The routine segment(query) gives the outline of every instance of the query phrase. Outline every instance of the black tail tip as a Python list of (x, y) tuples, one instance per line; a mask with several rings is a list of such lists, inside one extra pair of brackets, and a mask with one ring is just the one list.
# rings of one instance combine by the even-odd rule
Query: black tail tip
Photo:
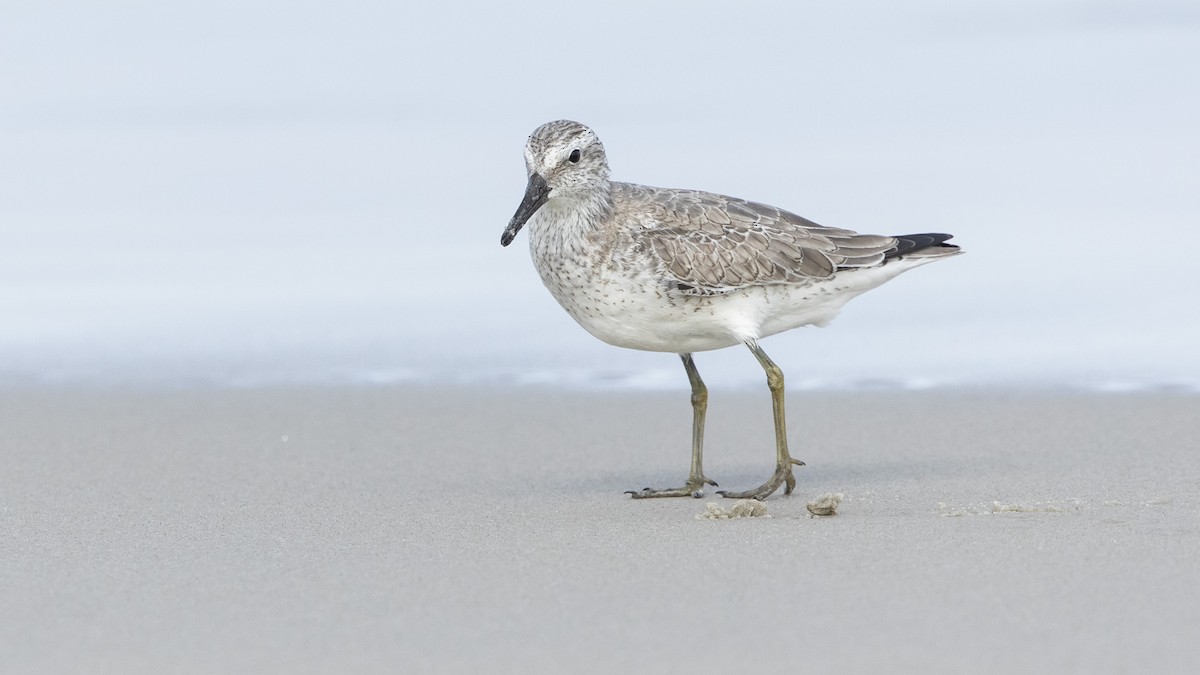
[(954, 235), (942, 233), (922, 233), (920, 234), (892, 235), (898, 241), (895, 249), (887, 253), (886, 257), (890, 258), (933, 247), (958, 248), (955, 244), (944, 244)]

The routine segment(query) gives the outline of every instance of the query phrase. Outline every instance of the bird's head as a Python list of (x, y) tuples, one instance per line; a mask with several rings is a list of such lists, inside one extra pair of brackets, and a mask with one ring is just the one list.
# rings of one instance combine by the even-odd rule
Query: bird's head
[(549, 200), (587, 201), (600, 191), (607, 189), (609, 170), (603, 146), (594, 132), (585, 125), (566, 119), (543, 124), (532, 133), (525, 146), (525, 158), (528, 177), (527, 188), (519, 207), (502, 234), (501, 244), (507, 246), (531, 217)]

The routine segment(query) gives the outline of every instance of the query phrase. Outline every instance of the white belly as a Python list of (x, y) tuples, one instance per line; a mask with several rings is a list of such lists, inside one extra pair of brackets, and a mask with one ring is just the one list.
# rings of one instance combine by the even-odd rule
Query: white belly
[(802, 326), (828, 324), (848, 300), (930, 259), (908, 261), (901, 259), (876, 268), (841, 271), (832, 278), (801, 284), (761, 286), (736, 290), (721, 295), (705, 296), (686, 295), (669, 289), (662, 279), (649, 272), (633, 273), (627, 268), (591, 267), (567, 263), (539, 268), (544, 283), (561, 305), (591, 335), (616, 346), (640, 350), (681, 353), (706, 351), (728, 347)]

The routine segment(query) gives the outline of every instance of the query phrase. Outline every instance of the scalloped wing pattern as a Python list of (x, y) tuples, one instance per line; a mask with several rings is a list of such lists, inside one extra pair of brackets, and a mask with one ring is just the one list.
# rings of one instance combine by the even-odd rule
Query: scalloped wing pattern
[(636, 202), (644, 214), (652, 214), (636, 221), (633, 236), (660, 261), (662, 270), (675, 281), (680, 292), (698, 295), (713, 295), (753, 286), (798, 283), (830, 277), (839, 269), (881, 265), (888, 253), (897, 249), (897, 239), (888, 236), (859, 234), (845, 229), (826, 227), (769, 205), (699, 191), (648, 189), (638, 185), (616, 184), (618, 201)]

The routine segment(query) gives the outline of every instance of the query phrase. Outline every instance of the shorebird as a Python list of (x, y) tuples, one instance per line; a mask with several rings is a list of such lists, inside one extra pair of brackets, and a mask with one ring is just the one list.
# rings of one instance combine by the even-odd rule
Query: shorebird
[(528, 180), (524, 197), (501, 237), (504, 247), (527, 225), (531, 256), (542, 281), (566, 312), (593, 336), (618, 347), (680, 354), (690, 384), (693, 416), (691, 469), (686, 483), (678, 488), (630, 490), (634, 498), (702, 496), (705, 485), (718, 486), (703, 473), (702, 458), (708, 391), (694, 363), (693, 353), (744, 344), (764, 369), (771, 394), (776, 448), (776, 470), (762, 485), (742, 492), (720, 491), (721, 497), (765, 499), (783, 485), (787, 495), (796, 487), (792, 467), (805, 464), (789, 454), (786, 434), (783, 372), (760, 347), (759, 339), (798, 327), (827, 324), (848, 300), (912, 268), (960, 253), (948, 234), (874, 235), (823, 226), (776, 207), (702, 191), (661, 188), (611, 181), (606, 153), (596, 134), (584, 124), (563, 120), (543, 124), (528, 138), (524, 151)]

